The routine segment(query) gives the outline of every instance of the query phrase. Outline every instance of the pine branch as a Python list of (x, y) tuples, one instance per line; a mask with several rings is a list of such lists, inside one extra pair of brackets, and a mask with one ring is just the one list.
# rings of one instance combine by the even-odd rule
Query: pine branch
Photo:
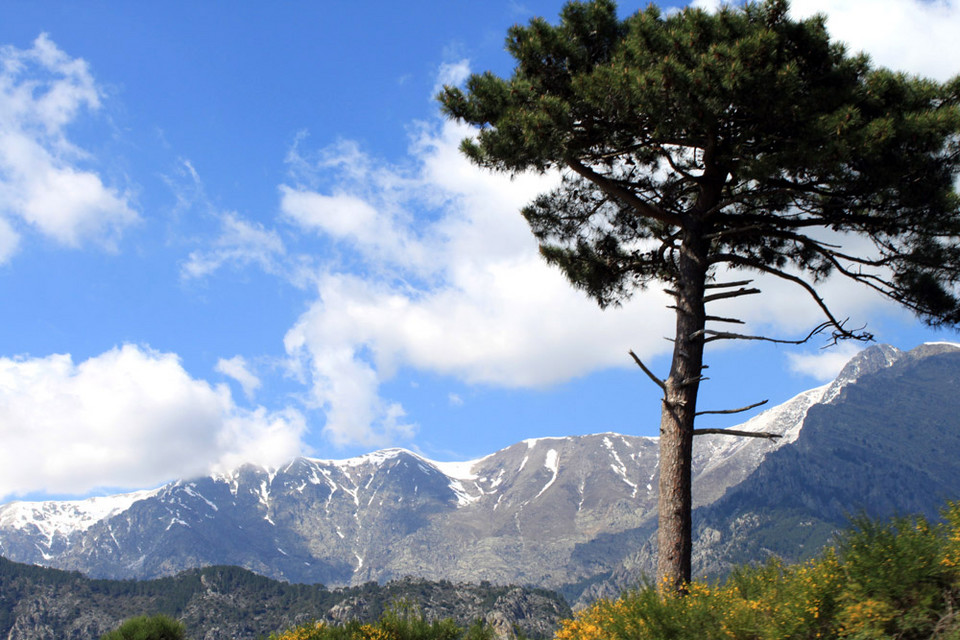
[(595, 184), (606, 193), (632, 207), (642, 215), (659, 221), (669, 225), (680, 226), (682, 221), (679, 216), (670, 213), (654, 205), (639, 198), (629, 190), (617, 184), (612, 180), (594, 171), (575, 158), (567, 157), (564, 162), (577, 174)]

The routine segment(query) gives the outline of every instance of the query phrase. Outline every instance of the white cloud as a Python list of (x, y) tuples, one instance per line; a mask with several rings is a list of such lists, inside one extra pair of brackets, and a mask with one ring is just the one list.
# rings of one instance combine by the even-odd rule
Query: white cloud
[[(960, 70), (960, 50), (956, 45), (956, 34), (960, 32), (960, 0), (791, 0), (791, 15), (798, 19), (821, 13), (827, 17), (827, 27), (832, 39), (846, 43), (850, 52), (867, 52), (876, 65), (927, 76), (943, 81), (955, 76)], [(713, 11), (724, 3), (718, 0), (696, 0), (693, 4)]]
[[(342, 272), (332, 263), (318, 275), (318, 298), (286, 335), (285, 345), (299, 369), (311, 373), (314, 402), (326, 411), (326, 433), (337, 443), (383, 444), (412, 434), (416, 427), (403, 421), (403, 408), (379, 396), (380, 385), (402, 365), (453, 376), (469, 382), (515, 387), (534, 387), (552, 384), (600, 368), (628, 364), (630, 347), (652, 355), (666, 350), (671, 321), (663, 293), (653, 292), (620, 310), (604, 312), (540, 259), (535, 242), (518, 211), (532, 197), (555, 182), (553, 177), (496, 175), (476, 169), (456, 150), (460, 140), (471, 131), (448, 122), (437, 130), (422, 129), (411, 147), (417, 169), (402, 172), (358, 156), (351, 146), (350, 174), (341, 176), (335, 198), (306, 187), (284, 188), (281, 208), (290, 219), (323, 221), (313, 227), (327, 238), (351, 246), (363, 263), (377, 267), (364, 275)], [(343, 213), (351, 215), (355, 201), (362, 200), (373, 231), (382, 230), (385, 236), (377, 241), (368, 227), (353, 227), (350, 221), (335, 221), (336, 211), (324, 208), (333, 201), (344, 203)], [(321, 203), (322, 215), (308, 212), (308, 202)], [(326, 151), (322, 170), (338, 165)], [(427, 213), (418, 221), (413, 211)]]
[(255, 266), (270, 274), (288, 276), (290, 266), (287, 260), (287, 249), (280, 234), (258, 222), (247, 220), (236, 212), (219, 210), (207, 194), (204, 182), (190, 160), (180, 158), (172, 174), (163, 176), (164, 180), (176, 199), (172, 214), (177, 217), (189, 215), (217, 222), (218, 232), (214, 237), (206, 236), (198, 240), (204, 247), (193, 251), (180, 266), (180, 277), (184, 280), (203, 279), (224, 268), (240, 269)]
[(100, 94), (85, 61), (68, 57), (43, 33), (27, 51), (8, 46), (0, 48), (0, 213), (6, 228), (6, 242), (0, 242), (0, 261), (8, 259), (17, 244), (9, 241), (15, 220), (64, 245), (75, 248), (90, 240), (107, 248), (114, 248), (121, 230), (140, 219), (130, 203), (131, 196), (105, 184), (97, 173), (81, 168), (90, 156), (70, 142), (66, 134), (67, 127), (78, 119), (83, 111), (96, 111), (100, 106)]
[(813, 352), (787, 354), (790, 370), (796, 373), (809, 376), (821, 382), (828, 382), (836, 378), (845, 364), (851, 360), (864, 347), (860, 344), (842, 343), (834, 347)]
[(471, 72), (469, 59), (462, 59), (456, 62), (444, 63), (440, 65), (436, 84), (433, 89), (433, 94), (436, 95), (442, 90), (445, 85), (454, 86), (458, 86), (465, 82)]
[[(536, 195), (556, 184), (556, 175), (505, 176), (477, 169), (458, 152), (459, 141), (473, 131), (450, 122), (421, 126), (410, 147), (411, 166), (395, 168), (365, 155), (355, 143), (341, 142), (309, 158), (296, 146), (289, 157), (298, 184), (281, 186), (281, 209), (288, 219), (319, 234), (339, 248), (350, 248), (350, 262), (327, 262), (317, 275), (318, 298), (288, 332), (284, 342), (294, 370), (310, 375), (314, 402), (326, 412), (326, 433), (337, 443), (384, 443), (416, 428), (397, 421), (403, 410), (380, 396), (381, 385), (402, 366), (452, 376), (469, 383), (528, 388), (550, 385), (610, 367), (633, 366), (626, 353), (632, 348), (646, 360), (668, 352), (674, 328), (669, 297), (654, 285), (620, 307), (603, 311), (543, 262), (519, 210)], [(747, 324), (741, 332), (780, 338), (800, 338), (824, 319), (816, 304), (797, 286), (768, 276), (754, 278), (764, 294), (711, 306), (711, 313), (742, 318)], [(892, 306), (867, 288), (838, 277), (818, 285), (818, 290), (840, 319), (851, 316), (850, 327), (857, 327), (875, 311)], [(842, 349), (829, 358), (797, 360), (796, 368), (822, 376), (847, 355)], [(743, 279), (746, 274), (736, 271), (729, 279)]]
[(204, 278), (226, 265), (241, 267), (256, 265), (268, 273), (280, 273), (283, 269), (280, 259), (285, 255), (286, 251), (282, 240), (276, 231), (265, 229), (262, 224), (243, 220), (236, 213), (226, 212), (218, 215), (222, 232), (209, 248), (192, 252), (181, 268), (181, 277), (188, 279)]
[(0, 217), (0, 264), (7, 262), (17, 250), (20, 242), (20, 236), (6, 220)]
[(229, 467), (241, 461), (276, 465), (300, 453), (304, 421), (297, 411), (244, 410), (236, 406), (226, 385), (213, 386), (188, 375), (175, 355), (127, 345), (75, 364), (70, 355), (56, 355), (40, 358), (0, 358), (0, 437), (5, 445), (0, 450), (0, 497), (40, 491), (81, 495), (97, 487), (140, 487)]
[[(673, 322), (667, 297), (655, 285), (619, 308), (602, 311), (539, 258), (534, 241), (518, 211), (534, 197), (555, 183), (556, 177), (527, 175), (512, 178), (476, 169), (458, 150), (460, 140), (472, 131), (447, 121), (440, 126), (422, 125), (410, 148), (412, 167), (395, 168), (365, 155), (355, 143), (341, 142), (308, 159), (295, 145), (288, 160), (298, 179), (296, 186), (281, 185), (281, 208), (289, 219), (352, 251), (351, 274), (330, 261), (317, 275), (318, 297), (285, 337), (293, 368), (311, 374), (314, 401), (327, 412), (326, 430), (338, 442), (382, 442), (410, 430), (396, 422), (400, 409), (380, 397), (380, 385), (402, 366), (453, 376), (466, 382), (514, 387), (542, 387), (613, 366), (631, 366), (625, 352), (632, 348), (647, 360), (668, 351)], [(833, 36), (848, 42), (853, 50), (866, 49), (878, 64), (943, 78), (960, 68), (960, 51), (952, 42), (960, 28), (958, 2), (797, 0), (792, 7), (797, 16), (823, 11)], [(711, 313), (744, 319), (743, 333), (783, 338), (799, 338), (824, 319), (816, 304), (797, 286), (768, 276), (754, 278), (763, 294), (711, 306)], [(878, 310), (895, 308), (868, 288), (835, 277), (818, 285), (818, 291), (841, 320), (850, 316), (850, 327), (857, 327)], [(815, 355), (799, 356), (791, 362), (794, 369), (825, 380), (848, 357), (850, 346)], [(465, 62), (442, 67), (438, 84), (461, 82), (470, 70)], [(321, 188), (321, 175), (334, 182), (333, 187)], [(728, 274), (731, 279), (743, 279), (743, 272)]]
[(260, 387), (262, 383), (258, 376), (251, 372), (247, 363), (243, 357), (239, 355), (229, 359), (220, 359), (215, 368), (216, 371), (231, 378), (241, 385), (244, 392), (248, 399), (252, 399), (254, 394)]
[(852, 52), (864, 51), (869, 54), (876, 65), (928, 76), (944, 81), (960, 73), (960, 51), (956, 45), (956, 38), (960, 30), (960, 0), (792, 0), (790, 14), (801, 18), (821, 12), (827, 16), (827, 28), (833, 39), (843, 41)]

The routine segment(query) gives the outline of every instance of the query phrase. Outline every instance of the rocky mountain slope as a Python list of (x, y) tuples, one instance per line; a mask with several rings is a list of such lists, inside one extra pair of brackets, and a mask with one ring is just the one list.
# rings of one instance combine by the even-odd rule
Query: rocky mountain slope
[[(894, 515), (921, 514), (934, 520), (946, 501), (960, 499), (960, 347), (947, 343), (923, 345), (906, 353), (884, 344), (866, 349), (848, 363), (834, 383), (822, 389), (821, 399), (810, 407), (794, 441), (773, 451), (743, 479), (714, 501), (694, 510), (694, 572), (699, 575), (723, 575), (733, 564), (760, 561), (775, 555), (791, 563), (814, 555), (856, 517), (886, 518)], [(581, 595), (584, 601), (635, 585), (655, 568), (655, 540), (651, 539), (626, 557), (608, 578)]]
[[(456, 464), (432, 462), (406, 450), (392, 449), (341, 462), (300, 458), (277, 470), (246, 466), (226, 475), (176, 482), (151, 492), (76, 502), (14, 503), (0, 507), (0, 551), (11, 560), (78, 570), (95, 577), (152, 579), (196, 566), (234, 564), (271, 577), (296, 582), (342, 585), (414, 575), (432, 579), (473, 580), (554, 586), (586, 579), (606, 569), (655, 527), (657, 440), (611, 434), (588, 436), (524, 441), (477, 461)], [(709, 453), (698, 455), (698, 469), (708, 477), (710, 489), (700, 502), (713, 500), (752, 469), (774, 444), (758, 440), (709, 443)], [(783, 430), (793, 429), (807, 402), (806, 398), (770, 415), (783, 416)]]
[(514, 637), (517, 630), (527, 638), (550, 638), (562, 619), (571, 615), (569, 607), (558, 595), (541, 590), (406, 579), (381, 586), (374, 583), (332, 591), (320, 586), (291, 584), (274, 581), (236, 567), (211, 567), (186, 571), (173, 577), (143, 582), (92, 580), (79, 574), (15, 563), (0, 558), (0, 637), (10, 640), (94, 640), (132, 616), (162, 613), (182, 620), (190, 638), (209, 640), (254, 640), (314, 619), (334, 623), (350, 621), (373, 622), (389, 607), (408, 606), (430, 619), (452, 618), (464, 628), (476, 620), (485, 620), (501, 638)]
[[(8, 504), (0, 507), (0, 553), (7, 558), (113, 578), (155, 578), (197, 566), (238, 565), (270, 577), (296, 582), (353, 585), (411, 575), (433, 580), (528, 584), (563, 590), (570, 597), (636, 583), (641, 572), (651, 569), (656, 512), (657, 439), (609, 434), (525, 441), (469, 463), (438, 463), (397, 448), (339, 462), (300, 458), (277, 470), (245, 466), (228, 474), (172, 483), (155, 491), (86, 501)], [(862, 508), (882, 516), (894, 509), (929, 512), (945, 499), (960, 494), (960, 436), (955, 417), (960, 415), (960, 346), (926, 345), (907, 353), (880, 344), (856, 356), (833, 384), (808, 391), (736, 428), (781, 432), (779, 441), (702, 435), (695, 445), (694, 486), (697, 568), (702, 573), (721, 573), (731, 561), (761, 558), (774, 552), (792, 558), (819, 547), (850, 513)]]

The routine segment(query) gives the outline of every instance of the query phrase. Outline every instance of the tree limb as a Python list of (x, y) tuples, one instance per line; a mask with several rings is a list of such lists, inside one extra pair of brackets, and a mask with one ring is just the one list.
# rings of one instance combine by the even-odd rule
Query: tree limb
[(753, 282), (752, 278), (751, 279), (743, 280), (725, 283), (707, 283), (703, 286), (706, 289), (725, 288), (738, 287), (743, 287)]
[[(787, 344), (798, 345), (806, 343), (816, 335), (820, 333), (830, 326), (836, 326), (830, 321), (825, 321), (813, 329), (805, 338), (793, 340), (772, 338), (764, 336), (758, 336), (739, 334), (705, 329), (695, 332), (691, 335), (691, 339), (705, 335), (704, 344), (714, 341), (724, 339), (736, 339), (768, 342), (776, 344)], [(841, 331), (843, 324), (847, 321), (842, 321), (839, 326)]]
[(728, 318), (717, 316), (712, 316), (708, 315), (704, 317), (706, 321), (722, 322), (742, 325), (746, 323), (740, 319), (734, 318)]
[[(816, 291), (813, 286), (801, 278), (770, 266), (766, 264), (733, 254), (723, 254), (710, 257), (713, 263), (720, 261), (754, 269), (769, 274), (798, 285), (807, 292), (828, 319), (828, 321), (813, 331), (819, 333), (826, 326), (834, 326), (834, 341), (841, 339), (854, 339), (862, 341), (869, 341), (873, 339), (873, 335), (869, 332), (851, 331), (844, 328), (845, 321), (838, 321), (824, 301)], [(788, 342), (790, 344), (800, 344), (799, 342)], [(745, 339), (763, 339), (745, 337)]]
[(723, 410), (715, 410), (701, 411), (696, 413), (695, 416), (706, 415), (733, 414), (742, 413), (766, 404), (769, 400), (765, 400), (743, 407), (735, 409)]
[(666, 382), (659, 378), (648, 369), (635, 353), (630, 349), (629, 354), (646, 375), (666, 393)]
[(680, 226), (682, 221), (678, 215), (673, 214), (639, 198), (629, 190), (617, 184), (612, 180), (598, 173), (575, 158), (569, 157), (564, 161), (573, 171), (596, 185), (607, 194), (622, 201), (636, 209), (640, 214), (670, 225)]
[(758, 289), (754, 288), (747, 289), (742, 287), (734, 291), (725, 292), (707, 295), (703, 299), (703, 303), (705, 304), (712, 301), (749, 295), (758, 294), (762, 292)]
[(776, 439), (782, 437), (782, 434), (776, 434), (768, 432), (753, 432), (729, 429), (719, 429), (708, 428), (704, 429), (693, 429), (693, 436), (704, 435), (725, 435), (741, 437), (750, 437), (770, 439)]

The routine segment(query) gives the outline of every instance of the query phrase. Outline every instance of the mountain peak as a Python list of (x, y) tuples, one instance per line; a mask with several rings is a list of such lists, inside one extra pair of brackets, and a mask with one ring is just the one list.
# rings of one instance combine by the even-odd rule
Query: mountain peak
[(904, 355), (902, 351), (888, 344), (877, 344), (862, 350), (849, 360), (836, 378), (829, 386), (823, 396), (821, 403), (829, 403), (838, 397), (843, 388), (857, 381), (861, 376), (877, 372), (891, 366)]
[(954, 352), (960, 350), (960, 344), (952, 342), (942, 341), (936, 342), (927, 342), (909, 351), (908, 355), (915, 358), (922, 358), (941, 354)]

